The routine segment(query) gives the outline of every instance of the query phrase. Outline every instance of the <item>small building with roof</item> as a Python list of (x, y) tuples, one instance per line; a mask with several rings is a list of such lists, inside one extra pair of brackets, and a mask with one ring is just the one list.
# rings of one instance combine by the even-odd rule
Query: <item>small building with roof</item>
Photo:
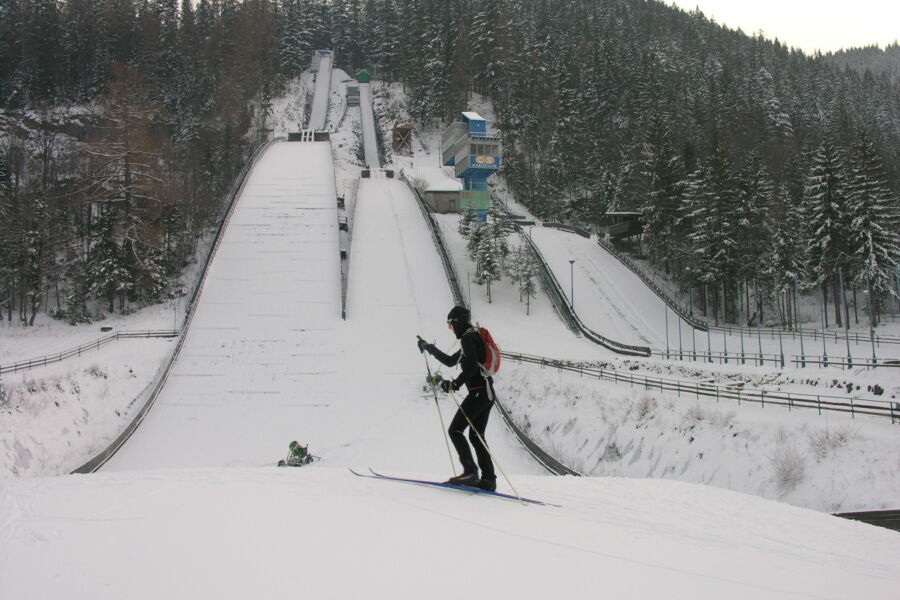
[(438, 213), (458, 213), (460, 209), (461, 192), (464, 184), (458, 179), (454, 178), (452, 169), (445, 167), (427, 167), (420, 166), (405, 170), (405, 174), (408, 179), (421, 195), (431, 211)]

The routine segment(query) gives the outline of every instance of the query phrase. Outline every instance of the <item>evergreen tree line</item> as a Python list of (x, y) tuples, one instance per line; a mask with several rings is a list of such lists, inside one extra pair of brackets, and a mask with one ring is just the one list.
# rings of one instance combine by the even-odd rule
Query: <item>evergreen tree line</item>
[(770, 321), (793, 322), (795, 301), (778, 299), (785, 293), (790, 299), (801, 290), (813, 290), (825, 302), (834, 299), (834, 323), (842, 326), (849, 317), (847, 294), (852, 294), (854, 309), (859, 306), (857, 291), (871, 299), (871, 314), (864, 316), (876, 322), (886, 302), (896, 295), (900, 262), (900, 205), (887, 184), (881, 158), (869, 136), (861, 133), (848, 152), (839, 149), (827, 138), (804, 159), (810, 166), (797, 191), (799, 202), (792, 202), (790, 190), (776, 182), (759, 155), (751, 155), (745, 165), (738, 166), (720, 149), (689, 174), (685, 171), (663, 123), (655, 142), (646, 144), (640, 171), (646, 183), (643, 213), (646, 249), (652, 262), (677, 276), (707, 313), (718, 321), (737, 322), (743, 315), (745, 324), (763, 321), (770, 310)]
[(42, 308), (74, 322), (90, 320), (92, 300), (102, 300), (104, 311), (127, 310), (131, 303), (155, 302), (178, 292), (180, 276), (204, 232), (216, 225), (229, 189), (255, 141), (247, 134), (255, 129), (277, 82), (279, 65), (275, 12), (269, 2), (183, 2), (180, 8), (174, 0), (0, 0), (0, 258), (0, 317), (32, 324)]
[[(96, 230), (106, 227), (115, 246), (132, 251), (124, 266), (87, 269), (85, 294), (153, 295), (162, 277), (138, 271), (140, 265), (179, 263), (179, 239), (192, 240), (206, 223), (244, 152), (246, 135), (284, 81), (305, 70), (314, 48), (334, 48), (338, 65), (351, 73), (362, 67), (406, 87), (409, 113), (419, 122), (447, 123), (478, 92), (493, 103), (504, 142), (504, 173), (515, 195), (539, 217), (590, 227), (609, 209), (640, 210), (647, 215), (650, 255), (689, 283), (717, 284), (727, 298), (749, 281), (776, 289), (782, 273), (795, 273), (808, 285), (833, 282), (836, 263), (813, 259), (808, 214), (820, 152), (829, 144), (840, 164), (847, 235), (858, 242), (866, 222), (890, 232), (900, 178), (900, 86), (886, 70), (860, 72), (792, 49), (783, 44), (722, 27), (696, 12), (685, 12), (652, 0), (204, 0), (0, 0), (0, 93), (5, 111), (1, 187), (3, 256), (0, 308), (25, 297), (34, 305), (68, 271), (71, 254), (97, 252)], [(60, 106), (104, 106), (101, 99), (125, 94), (115, 86), (137, 86), (143, 109), (126, 113), (146, 119), (140, 150), (122, 151), (113, 175), (83, 181), (85, 170), (103, 171), (105, 151), (88, 152), (89, 145), (125, 144), (103, 116), (53, 112)], [(874, 249), (868, 259), (857, 252), (857, 242), (840, 242), (839, 274), (878, 295), (896, 253)], [(861, 218), (855, 170), (864, 145), (876, 175), (880, 208)], [(783, 248), (778, 256), (794, 270), (747, 268), (748, 246), (769, 247), (796, 242), (804, 231), (798, 257)], [(46, 136), (79, 142), (41, 153), (42, 126)], [(97, 285), (96, 274), (125, 270), (131, 278)], [(805, 221), (788, 237), (775, 226), (802, 216)], [(757, 207), (725, 209), (736, 198), (757, 197)], [(716, 228), (715, 217), (732, 218), (737, 211), (741, 220)], [(133, 172), (145, 177), (140, 190), (125, 191), (136, 184)], [(128, 168), (142, 156), (148, 167)], [(883, 274), (870, 275), (875, 262)]]
[[(821, 288), (821, 294), (835, 303), (834, 319), (841, 324), (839, 291), (842, 278), (854, 299), (857, 291), (870, 298), (875, 319), (897, 285), (900, 171), (900, 85), (884, 62), (897, 58), (895, 45), (882, 52), (875, 71), (836, 66), (835, 57), (808, 56), (781, 43), (721, 27), (699, 14), (639, 0), (509, 1), (373, 0), (362, 5), (335, 2), (364, 27), (351, 46), (387, 77), (405, 82), (413, 117), (448, 122), (476, 90), (493, 102), (504, 141), (504, 173), (514, 194), (539, 217), (587, 227), (599, 224), (607, 209), (642, 211), (647, 223), (645, 239), (653, 262), (675, 274), (686, 289), (704, 287), (703, 306), (719, 320), (757, 319), (792, 319), (790, 304), (776, 312), (774, 292)], [(831, 157), (836, 183), (823, 188), (823, 153)]]

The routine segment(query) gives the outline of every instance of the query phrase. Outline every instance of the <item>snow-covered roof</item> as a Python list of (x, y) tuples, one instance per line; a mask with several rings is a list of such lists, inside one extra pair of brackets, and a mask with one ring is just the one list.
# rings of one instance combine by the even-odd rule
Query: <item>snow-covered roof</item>
[(485, 119), (476, 112), (469, 111), (465, 111), (461, 113), (468, 121), (477, 120), (484, 121)]
[(410, 180), (418, 187), (417, 181), (423, 181), (425, 185), (423, 192), (447, 192), (458, 191), (462, 189), (462, 182), (452, 177), (452, 168), (436, 166), (432, 167), (426, 166), (417, 166), (407, 170), (407, 174)]

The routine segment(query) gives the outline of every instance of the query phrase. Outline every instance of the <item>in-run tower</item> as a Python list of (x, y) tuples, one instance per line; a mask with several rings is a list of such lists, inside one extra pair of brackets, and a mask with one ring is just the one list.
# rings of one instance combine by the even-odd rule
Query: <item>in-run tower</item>
[(476, 112), (462, 112), (458, 121), (452, 123), (442, 133), (442, 165), (454, 167), (456, 177), (463, 179), (463, 187), (460, 200), (460, 209), (472, 208), (485, 219), (490, 203), (490, 193), (487, 187), (487, 179), (499, 169), (501, 162), (501, 145), (499, 136), (489, 135), (487, 131), (487, 121)]

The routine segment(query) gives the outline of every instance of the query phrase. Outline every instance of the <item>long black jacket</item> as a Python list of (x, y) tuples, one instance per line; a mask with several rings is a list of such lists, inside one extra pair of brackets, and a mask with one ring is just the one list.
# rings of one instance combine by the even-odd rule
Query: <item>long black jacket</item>
[(459, 388), (464, 383), (469, 391), (485, 387), (485, 379), (482, 374), (480, 365), (484, 363), (486, 356), (483, 342), (479, 333), (470, 324), (460, 333), (454, 326), (454, 331), (460, 341), (461, 349), (450, 356), (433, 346), (429, 346), (429, 351), (438, 360), (447, 367), (460, 366), (461, 372), (453, 381), (454, 387)]

